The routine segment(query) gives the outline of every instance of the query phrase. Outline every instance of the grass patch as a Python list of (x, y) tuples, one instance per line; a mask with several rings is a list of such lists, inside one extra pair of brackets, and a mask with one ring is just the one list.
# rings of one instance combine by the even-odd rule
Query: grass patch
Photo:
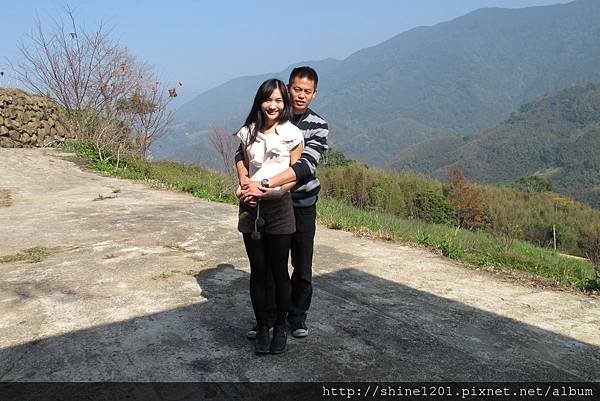
[(173, 243), (162, 244), (163, 247), (168, 249), (175, 250), (183, 252), (186, 252), (185, 248), (177, 244)]
[[(83, 158), (90, 160), (87, 168), (113, 176), (129, 179), (146, 181), (164, 188), (177, 190), (189, 193), (196, 197), (213, 201), (228, 203), (237, 203), (234, 192), (238, 182), (235, 177), (223, 175), (200, 166), (169, 161), (158, 161), (154, 162), (136, 159), (121, 160), (118, 168), (114, 161), (100, 161), (97, 156), (93, 147), (80, 142), (73, 142), (65, 146), (65, 150), (72, 152)], [(120, 189), (113, 192), (118, 193)]]
[(175, 269), (168, 271), (164, 271), (160, 273), (157, 275), (150, 277), (154, 280), (167, 279), (176, 275), (185, 275), (192, 276), (198, 273), (197, 272), (196, 270), (190, 269), (183, 271)]
[(153, 280), (165, 279), (169, 278), (173, 276), (177, 273), (179, 273), (179, 271), (175, 270), (171, 270), (173, 271), (161, 272), (160, 274), (153, 276), (152, 277)]
[(117, 198), (117, 195), (104, 196), (100, 194), (95, 198), (91, 201), (100, 201), (109, 199), (113, 199)]
[(390, 214), (365, 211), (349, 206), (339, 200), (323, 199), (318, 202), (318, 217), (321, 223), (332, 229), (339, 229), (362, 234), (367, 233), (374, 237), (396, 240), (424, 246), (452, 259), (459, 260), (477, 266), (505, 270), (515, 269), (528, 272), (550, 280), (557, 284), (568, 287), (573, 286), (590, 291), (600, 290), (593, 266), (585, 260), (568, 258), (546, 249), (538, 247), (523, 241), (515, 240), (508, 249), (487, 232), (475, 232), (442, 225), (424, 223), (418, 220), (401, 219)]
[(12, 200), (11, 191), (7, 189), (0, 189), (0, 207), (8, 207), (12, 206)]
[(42, 247), (33, 247), (28, 249), (21, 251), (16, 254), (0, 257), (0, 263), (10, 263), (19, 262), (36, 263), (40, 262), (46, 258), (51, 253), (49, 249)]

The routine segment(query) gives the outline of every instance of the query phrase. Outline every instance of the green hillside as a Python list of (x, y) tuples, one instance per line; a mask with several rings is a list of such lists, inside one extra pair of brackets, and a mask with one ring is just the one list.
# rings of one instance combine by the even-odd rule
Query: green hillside
[(458, 138), (436, 139), (404, 151), (392, 165), (394, 169), (410, 169), (427, 173), (443, 179), (453, 167), (460, 167), (468, 178), (482, 182), (502, 184), (511, 184), (523, 176), (540, 175), (550, 179), (555, 190), (600, 208), (600, 84), (570, 87), (558, 93), (524, 105), (498, 126), (464, 143)]
[[(352, 157), (370, 164), (382, 166), (395, 159), (402, 150), (421, 141), (447, 135), (473, 135), (496, 125), (522, 104), (571, 85), (600, 81), (600, 0), (578, 0), (567, 4), (519, 9), (481, 9), (454, 20), (429, 27), (419, 27), (400, 34), (376, 46), (361, 50), (342, 60), (328, 60), (297, 63), (313, 65), (320, 74), (319, 96), (315, 99), (314, 108), (327, 119), (336, 135), (337, 147)], [(202, 94), (178, 110), (177, 119), (193, 124), (198, 132), (216, 123), (229, 128), (239, 126), (248, 110), (255, 90), (263, 79), (273, 76), (286, 79), (291, 67), (283, 71), (258, 76), (237, 78)], [(181, 137), (178, 147), (186, 147), (185, 138)]]
[(398, 157), (391, 163), (392, 169), (397, 170), (408, 170), (417, 171), (429, 175), (434, 175), (437, 170), (455, 161), (453, 153), (459, 148), (469, 142), (473, 138), (468, 136), (449, 135), (435, 138), (421, 142), (406, 149), (399, 153)]

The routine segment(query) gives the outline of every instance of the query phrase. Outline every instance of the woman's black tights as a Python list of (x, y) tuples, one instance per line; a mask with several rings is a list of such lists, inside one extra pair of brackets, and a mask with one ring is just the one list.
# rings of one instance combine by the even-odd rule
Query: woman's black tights
[(268, 275), (272, 275), (275, 288), (275, 302), (277, 309), (276, 324), (284, 324), (291, 301), (291, 284), (288, 272), (288, 257), (291, 244), (291, 235), (272, 235), (261, 233), (261, 239), (253, 240), (249, 234), (243, 235), (246, 250), (250, 263), (251, 270), (250, 279), (250, 295), (256, 319), (258, 325), (268, 325), (269, 298), (268, 293)]

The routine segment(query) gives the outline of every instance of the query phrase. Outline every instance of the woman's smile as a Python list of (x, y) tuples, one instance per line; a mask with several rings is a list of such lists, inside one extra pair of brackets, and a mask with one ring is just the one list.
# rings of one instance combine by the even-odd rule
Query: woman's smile
[(284, 107), (283, 98), (280, 89), (275, 89), (269, 98), (265, 100), (261, 104), (261, 109), (266, 118), (271, 121), (276, 120), (279, 118)]

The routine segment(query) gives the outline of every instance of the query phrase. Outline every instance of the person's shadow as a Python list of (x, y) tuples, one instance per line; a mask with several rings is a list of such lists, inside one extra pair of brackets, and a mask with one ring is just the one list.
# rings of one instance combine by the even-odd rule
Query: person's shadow
[(286, 352), (280, 355), (255, 356), (252, 343), (244, 336), (254, 323), (248, 288), (250, 274), (229, 264), (219, 264), (213, 268), (202, 270), (195, 277), (203, 301), (182, 307), (41, 339), (0, 349), (0, 381), (199, 381), (224, 382), (267, 381), (566, 381), (600, 381), (600, 352), (598, 347), (546, 330), (380, 278), (351, 267), (314, 277), (315, 292), (308, 319), (309, 337), (298, 340), (290, 336)]
[[(302, 339), (289, 338), (287, 351), (283, 355), (260, 358), (252, 355), (251, 341), (244, 342), (244, 334), (254, 323), (248, 292), (248, 274), (225, 263), (198, 273), (197, 281), (209, 303), (215, 334), (215, 340), (223, 347), (247, 354), (237, 356), (247, 369), (231, 366), (231, 374), (247, 372), (237, 377), (242, 380), (330, 381), (600, 381), (600, 348), (568, 337), (383, 279), (352, 268), (314, 277), (315, 293), (309, 315), (309, 337)], [(262, 373), (254, 375), (253, 368), (259, 368)]]

